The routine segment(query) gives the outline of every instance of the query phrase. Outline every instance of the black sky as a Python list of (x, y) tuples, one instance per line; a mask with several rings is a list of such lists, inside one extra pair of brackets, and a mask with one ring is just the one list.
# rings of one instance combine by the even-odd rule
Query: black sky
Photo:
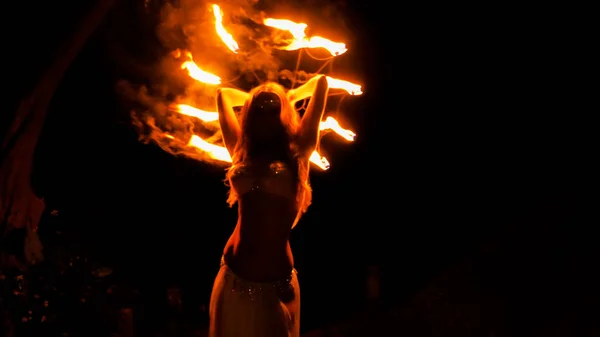
[[(561, 76), (545, 46), (554, 29), (522, 7), (452, 7), (459, 5), (413, 4), (360, 2), (348, 4), (348, 21), (356, 26), (354, 57), (364, 75), (364, 95), (356, 101), (354, 126), (359, 136), (354, 144), (335, 144), (337, 153), (330, 155), (331, 171), (313, 173), (314, 204), (292, 237), (299, 268), (308, 284), (325, 291), (348, 270), (359, 272), (364, 264), (380, 262), (392, 269), (402, 266), (406, 283), (418, 282), (487, 239), (505, 230), (514, 219), (547, 204), (581, 205), (581, 145), (576, 113), (570, 108), (568, 94), (557, 89)], [(124, 73), (106, 53), (106, 38), (93, 38), (67, 75), (53, 103), (38, 153), (34, 183), (39, 194), (45, 196), (49, 207), (59, 209), (63, 216), (81, 227), (92, 247), (135, 265), (146, 274), (159, 267), (187, 275), (200, 270), (203, 284), (210, 284), (222, 248), (235, 222), (235, 210), (226, 209), (222, 170), (186, 159), (173, 157), (152, 146), (139, 143), (113, 86)], [(11, 56), (23, 64), (45, 50), (37, 45), (50, 39), (23, 36), (16, 38), (21, 53)], [(41, 19), (33, 23), (41, 34), (58, 35), (43, 31), (58, 28)], [(316, 275), (328, 275), (331, 282), (319, 283)], [(196, 271), (183, 271), (188, 264), (198, 264)], [(19, 79), (23, 66), (13, 68)], [(16, 93), (26, 85), (15, 85)], [(359, 285), (349, 284), (348, 291)]]

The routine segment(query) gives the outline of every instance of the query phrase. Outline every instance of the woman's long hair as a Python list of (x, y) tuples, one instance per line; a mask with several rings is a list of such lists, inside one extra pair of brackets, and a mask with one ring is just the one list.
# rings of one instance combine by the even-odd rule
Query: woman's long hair
[[(252, 104), (254, 97), (262, 92), (270, 92), (277, 95), (281, 103), (280, 121), (283, 132), (276, 134), (275, 138), (270, 143), (275, 145), (270, 150), (275, 152), (277, 159), (289, 165), (294, 171), (297, 181), (297, 200), (299, 208), (304, 213), (312, 201), (312, 191), (309, 182), (309, 165), (308, 158), (300, 158), (298, 152), (296, 144), (296, 139), (300, 126), (300, 116), (298, 112), (288, 99), (284, 89), (281, 85), (272, 82), (261, 85), (253, 89), (250, 93), (250, 97), (245, 103), (240, 112), (240, 124), (241, 134), (232, 154), (232, 165), (229, 169), (226, 176), (226, 182), (229, 182), (235, 167), (246, 164), (250, 162), (256, 148), (254, 141), (248, 126), (250, 118), (261, 118), (255, 114), (259, 111), (253, 111)], [(231, 208), (238, 200), (238, 196), (233, 189), (230, 188), (227, 202)]]

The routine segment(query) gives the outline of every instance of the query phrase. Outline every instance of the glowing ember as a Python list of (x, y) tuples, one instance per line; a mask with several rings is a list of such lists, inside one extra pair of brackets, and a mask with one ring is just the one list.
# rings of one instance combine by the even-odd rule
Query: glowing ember
[(218, 35), (225, 44), (232, 52), (236, 53), (239, 51), (239, 47), (237, 43), (232, 36), (232, 35), (227, 32), (223, 25), (223, 14), (219, 6), (214, 3), (212, 7), (215, 18), (215, 28)]

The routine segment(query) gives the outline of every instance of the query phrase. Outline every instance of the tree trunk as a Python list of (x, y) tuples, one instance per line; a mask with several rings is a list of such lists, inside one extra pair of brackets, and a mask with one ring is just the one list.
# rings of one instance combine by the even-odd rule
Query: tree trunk
[(20, 104), (10, 127), (3, 141), (0, 156), (0, 234), (3, 238), (12, 230), (16, 228), (26, 228), (28, 232), (25, 244), (25, 255), (29, 263), (34, 263), (42, 258), (40, 245), (36, 233), (37, 227), (45, 207), (43, 198), (38, 198), (32, 190), (31, 179), (34, 152), (45, 120), (47, 109), (52, 98), (67, 69), (83, 47), (90, 36), (100, 24), (110, 9), (117, 0), (98, 0), (89, 12), (84, 15), (78, 29), (74, 30), (74, 34), (66, 39), (58, 50), (57, 56), (40, 79), (32, 91)]

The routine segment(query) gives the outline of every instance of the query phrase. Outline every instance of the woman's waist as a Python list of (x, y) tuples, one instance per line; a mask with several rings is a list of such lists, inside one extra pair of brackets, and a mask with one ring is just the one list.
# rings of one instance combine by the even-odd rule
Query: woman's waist
[(291, 302), (296, 299), (299, 294), (298, 287), (297, 273), (294, 268), (284, 276), (267, 280), (251, 280), (235, 271), (226, 263), (224, 258), (221, 259), (221, 270), (220, 274), (223, 273), (225, 281), (229, 283), (229, 291), (233, 292), (237, 292), (242, 296), (247, 296), (252, 301), (258, 301), (271, 298), (274, 295), (281, 301), (285, 303)]
[(232, 234), (232, 239), (229, 240), (224, 250), (223, 258), (223, 262), (237, 274), (242, 277), (250, 281), (263, 282), (268, 282), (278, 280), (289, 276), (294, 266), (294, 262), (290, 244), (286, 241), (283, 246), (279, 245), (274, 246), (262, 242), (254, 241), (250, 244), (246, 243), (242, 240), (235, 240)]
[(242, 196), (238, 202), (239, 221), (245, 228), (254, 229), (282, 229), (289, 230), (295, 219), (298, 213), (298, 206), (295, 198), (289, 198), (277, 196), (262, 192), (255, 192), (248, 195)]

